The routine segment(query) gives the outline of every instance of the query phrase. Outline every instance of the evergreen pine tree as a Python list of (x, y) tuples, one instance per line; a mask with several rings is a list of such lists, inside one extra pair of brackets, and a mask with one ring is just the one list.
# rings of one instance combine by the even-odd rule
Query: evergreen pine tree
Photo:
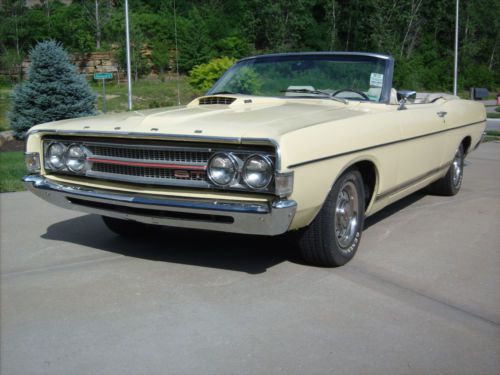
[(95, 105), (96, 96), (92, 91), (84, 77), (76, 72), (76, 68), (70, 61), (68, 55), (58, 42), (51, 40), (38, 43), (29, 53), (31, 63), (28, 73), (28, 81), (17, 85), (11, 94), (12, 102), (12, 109), (8, 115), (12, 129), (18, 139), (23, 139), (26, 133), (32, 126), (47, 122), (71, 118), (95, 115)]

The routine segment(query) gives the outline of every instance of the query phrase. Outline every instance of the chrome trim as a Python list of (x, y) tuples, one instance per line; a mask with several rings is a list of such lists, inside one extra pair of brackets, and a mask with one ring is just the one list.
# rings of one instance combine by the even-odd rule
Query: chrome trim
[[(209, 179), (215, 186), (224, 188), (226, 187), (230, 187), (236, 184), (237, 185), (239, 180), (240, 174), (240, 164), (243, 162), (239, 158), (232, 153), (228, 152), (217, 152), (212, 155), (209, 159), (207, 163), (207, 167), (206, 171)], [(211, 169), (211, 164), (213, 159), (218, 156), (222, 156), (228, 158), (233, 166), (235, 172), (232, 177), (228, 184), (221, 184), (215, 181), (212, 176)]]
[(383, 54), (366, 52), (346, 52), (348, 51), (340, 52), (332, 52), (326, 51), (328, 52), (295, 52), (281, 53), (267, 54), (257, 55), (240, 59), (237, 62), (258, 58), (267, 57), (292, 56), (296, 56), (319, 55), (329, 55), (350, 56), (356, 56), (373, 57), (387, 60), (392, 58), (392, 56)]
[[(295, 201), (287, 200), (277, 200), (273, 202), (251, 202), (208, 199), (167, 197), (152, 195), (127, 193), (115, 191), (101, 190), (78, 186), (56, 183), (40, 175), (29, 175), (22, 178), (26, 188), (42, 199), (61, 207), (89, 213), (152, 224), (226, 232), (265, 235), (278, 235), (287, 231), (298, 207)], [(209, 220), (215, 217), (231, 218), (231, 222), (225, 221)], [(169, 213), (178, 215), (183, 214), (183, 218), (168, 217)], [(208, 218), (203, 220), (196, 218), (200, 216)], [(165, 215), (154, 215), (160, 211)], [(152, 214), (148, 216), (148, 209)], [(193, 218), (188, 217), (193, 214)]]
[(129, 132), (107, 131), (71, 130), (41, 129), (30, 130), (26, 135), (26, 140), (31, 134), (42, 133), (61, 135), (71, 135), (98, 136), (103, 135), (110, 136), (114, 138), (119, 138), (124, 136), (130, 139), (156, 139), (180, 141), (209, 142), (236, 144), (273, 146), (276, 151), (276, 161), (275, 163), (277, 172), (281, 170), (281, 151), (278, 142), (273, 139), (267, 138), (240, 138), (197, 136), (193, 136), (185, 135), (181, 136), (162, 133), (141, 133)]
[(35, 129), (27, 133), (27, 136), (41, 132), (43, 133), (61, 135), (75, 135), (98, 136), (108, 136), (113, 138), (128, 137), (131, 139), (156, 139), (160, 138), (164, 140), (186, 141), (209, 142), (236, 144), (241, 144), (241, 138), (199, 136), (183, 135), (177, 135), (158, 133), (142, 133), (118, 131), (104, 131), (82, 130), (70, 130), (48, 129)]
[(272, 139), (249, 138), (242, 138), (242, 144), (249, 145), (270, 145), (274, 147), (276, 152), (275, 157), (275, 168), (276, 172), (282, 171), (281, 170), (281, 149), (279, 143)]
[[(268, 156), (260, 154), (251, 154), (245, 161), (241, 169), (241, 172), (242, 178), (244, 182), (250, 189), (258, 191), (261, 190), (265, 190), (269, 185), (273, 179), (274, 174), (275, 175), (273, 163)], [(251, 158), (256, 157), (256, 156), (261, 157), (268, 165), (271, 169), (271, 175), (269, 179), (265, 185), (261, 187), (254, 187), (249, 184), (247, 180), (246, 173), (246, 167), (248, 162)]]
[(398, 185), (395, 187), (382, 193), (376, 195), (375, 201), (379, 201), (386, 198), (394, 195), (408, 188), (421, 182), (430, 177), (439, 173), (443, 172), (449, 168), (452, 162), (450, 162), (423, 174), (416, 177), (410, 180)]
[[(113, 181), (130, 183), (135, 184), (139, 184), (143, 186), (149, 184), (151, 185), (167, 187), (179, 187), (198, 188), (202, 188), (207, 189), (214, 188), (214, 186), (205, 181), (199, 180), (189, 180), (179, 179), (177, 180), (173, 179), (168, 181), (168, 184), (165, 183), (164, 179), (156, 178), (148, 178), (147, 184), (142, 181), (141, 178), (133, 175), (129, 175), (119, 174), (116, 176), (110, 173), (95, 171), (87, 171), (86, 177), (94, 179), (99, 179)], [(75, 175), (67, 173), (68, 174), (58, 174), (58, 176), (74, 176), (78, 177), (82, 175)]]
[[(192, 156), (197, 160), (206, 158), (200, 154), (206, 154), (207, 160), (211, 149), (205, 148), (171, 146), (142, 144), (141, 141), (133, 143), (87, 141), (87, 139), (77, 139), (67, 138), (55, 139), (49, 136), (42, 139), (46, 164), (46, 169), (55, 173), (80, 176), (132, 183), (149, 184), (168, 186), (208, 188), (212, 187), (205, 178), (205, 170), (200, 167), (206, 167), (206, 162), (198, 162), (186, 161), (178, 162), (174, 160), (164, 160), (127, 158), (118, 156), (101, 156), (100, 150), (94, 151), (94, 147), (103, 149), (112, 148), (117, 151), (124, 150), (156, 151), (173, 153), (178, 152), (197, 154)], [(165, 178), (158, 176), (146, 176), (123, 173), (113, 173), (103, 167), (116, 164), (116, 168), (158, 168), (168, 165), (168, 170), (196, 168), (199, 172), (203, 174), (203, 178), (182, 179), (170, 178)], [(67, 152), (74, 145), (83, 147), (87, 156), (84, 168), (79, 172), (71, 171), (67, 165)], [(51, 145), (56, 143), (61, 144), (65, 147), (64, 161), (65, 167), (57, 170), (49, 165), (47, 153)], [(133, 163), (145, 163), (150, 165), (137, 166)]]

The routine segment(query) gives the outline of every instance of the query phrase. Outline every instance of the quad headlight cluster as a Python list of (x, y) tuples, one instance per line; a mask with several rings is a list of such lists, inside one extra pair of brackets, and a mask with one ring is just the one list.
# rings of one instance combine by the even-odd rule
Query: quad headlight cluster
[(250, 155), (244, 160), (232, 153), (227, 153), (221, 152), (213, 155), (209, 161), (208, 166), (208, 176), (212, 183), (220, 187), (232, 187), (244, 184), (252, 189), (259, 190), (266, 189), (273, 179), (274, 173), (273, 163), (267, 155), (255, 154)]
[(86, 163), (87, 153), (84, 147), (78, 144), (65, 144), (58, 142), (54, 142), (46, 145), (45, 156), (45, 168), (52, 171), (70, 171), (74, 173), (84, 173), (86, 169)]

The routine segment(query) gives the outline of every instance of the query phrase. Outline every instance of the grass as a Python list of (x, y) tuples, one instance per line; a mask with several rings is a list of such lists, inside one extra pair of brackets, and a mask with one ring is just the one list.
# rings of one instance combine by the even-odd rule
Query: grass
[(487, 112), (487, 118), (500, 118), (500, 113), (496, 112)]
[(8, 129), (10, 128), (8, 124), (6, 115), (10, 105), (10, 93), (11, 89), (6, 87), (0, 87), (0, 131), (10, 130)]
[(20, 178), (27, 173), (24, 161), (24, 156), (22, 151), (13, 151), (11, 152), (0, 152), (0, 192), (9, 192), (25, 190)]
[[(132, 83), (133, 105), (133, 109), (136, 110), (161, 107), (173, 106), (177, 105), (177, 80), (156, 81), (146, 80), (141, 80)], [(120, 112), (127, 111), (127, 104), (128, 96), (126, 83), (106, 83), (106, 107), (108, 112)], [(181, 104), (186, 104), (192, 100), (196, 95), (193, 89), (187, 83), (185, 77), (181, 77), (178, 82), (180, 95), (180, 100)], [(92, 87), (95, 93), (99, 95), (97, 102), (97, 109), (102, 112), (102, 85), (99, 83), (92, 83)]]
[(495, 141), (500, 141), (500, 131), (492, 130), (488, 130), (486, 131), (486, 135), (484, 141), (484, 142)]

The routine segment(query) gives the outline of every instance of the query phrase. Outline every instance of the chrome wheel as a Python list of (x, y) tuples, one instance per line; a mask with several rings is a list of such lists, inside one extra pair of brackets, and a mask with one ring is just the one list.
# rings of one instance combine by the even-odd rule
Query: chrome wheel
[(364, 211), (365, 193), (363, 179), (359, 170), (353, 168), (343, 173), (334, 184), (325, 201), (322, 208), (311, 224), (303, 230), (299, 238), (299, 245), (302, 256), (310, 263), (322, 266), (342, 266), (353, 258), (358, 248), (361, 239), (364, 219)]
[(454, 187), (458, 187), (461, 183), (462, 173), (462, 156), (460, 152), (460, 150), (457, 150), (455, 157), (452, 163), (452, 182)]
[(355, 237), (358, 230), (358, 221), (359, 201), (357, 189), (353, 182), (348, 180), (342, 186), (339, 191), (336, 202), (335, 213), (335, 232), (337, 243), (342, 250), (349, 252), (353, 249), (351, 245)]

